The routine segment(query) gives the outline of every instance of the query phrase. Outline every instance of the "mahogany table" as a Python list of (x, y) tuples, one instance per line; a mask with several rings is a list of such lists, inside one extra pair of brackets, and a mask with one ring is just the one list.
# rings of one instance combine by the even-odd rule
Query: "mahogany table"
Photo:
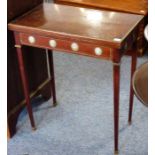
[[(53, 97), (53, 102), (56, 106), (56, 96), (55, 89), (54, 74), (53, 59), (52, 50), (61, 51), (68, 53), (73, 53), (79, 55), (83, 55), (105, 60), (111, 61), (113, 66), (114, 100), (114, 145), (115, 153), (119, 152), (118, 151), (118, 143), (119, 121), (119, 95), (120, 75), (120, 71), (121, 59), (123, 55), (129, 51), (132, 51), (131, 78), (136, 67), (136, 57), (137, 59), (135, 43), (137, 39), (137, 30), (139, 25), (142, 21), (144, 16), (140, 15), (136, 15), (124, 13), (120, 13), (111, 11), (102, 11), (90, 9), (75, 7), (71, 6), (61, 5), (50, 3), (45, 3), (38, 6), (34, 9), (25, 14), (9, 24), (8, 27), (10, 30), (14, 31), (15, 42), (15, 46), (17, 49), (17, 54), (19, 62), (19, 66), (27, 105), (28, 112), (32, 128), (36, 128), (35, 127), (32, 110), (30, 103), (29, 91), (27, 77), (24, 65), (23, 59), (22, 46), (24, 45), (46, 49), (48, 50), (48, 54), (50, 62), (51, 80), (52, 89)], [(130, 102), (133, 102), (133, 93), (132, 84), (130, 84)]]

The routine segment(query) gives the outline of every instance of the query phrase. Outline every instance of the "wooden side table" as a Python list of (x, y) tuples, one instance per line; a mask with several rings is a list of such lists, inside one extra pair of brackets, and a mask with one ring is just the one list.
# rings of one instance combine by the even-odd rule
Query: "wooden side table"
[[(53, 101), (56, 106), (56, 100), (54, 78), (54, 72), (52, 50), (61, 51), (68, 53), (73, 53), (79, 55), (83, 55), (105, 60), (111, 61), (113, 66), (114, 100), (114, 147), (115, 153), (118, 153), (118, 143), (119, 121), (119, 101), (120, 71), (121, 59), (123, 55), (129, 51), (132, 51), (131, 78), (136, 67), (136, 57), (137, 59), (135, 43), (137, 39), (137, 35), (138, 27), (144, 16), (122, 13), (107, 11), (101, 11), (69, 6), (53, 4), (54, 3), (45, 3), (40, 5), (34, 9), (10, 23), (9, 22), (8, 28), (14, 32), (16, 42), (17, 54), (19, 62), (19, 66), (23, 83), (23, 86), (27, 103), (27, 106), (32, 128), (35, 128), (35, 125), (32, 112), (28, 90), (28, 84), (23, 59), (22, 50), (22, 46), (24, 45), (47, 49), (50, 61), (51, 77), (51, 81), (53, 96)], [(130, 95), (131, 99), (130, 102), (133, 102), (133, 95), (132, 84), (131, 86)]]

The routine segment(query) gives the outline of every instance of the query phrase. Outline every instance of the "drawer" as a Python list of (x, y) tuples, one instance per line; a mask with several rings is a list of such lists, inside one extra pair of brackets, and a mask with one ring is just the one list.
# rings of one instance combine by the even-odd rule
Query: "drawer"
[(89, 43), (85, 43), (78, 41), (72, 41), (60, 39), (58, 39), (50, 37), (46, 37), (34, 35), (33, 36), (28, 34), (22, 33), (20, 33), (20, 38), (21, 44), (25, 45), (32, 46), (40, 48), (53, 49), (53, 50), (62, 51), (69, 53), (73, 53), (81, 55), (83, 55), (100, 58), (107, 59), (111, 59), (110, 48), (107, 47), (97, 46), (95, 44)]

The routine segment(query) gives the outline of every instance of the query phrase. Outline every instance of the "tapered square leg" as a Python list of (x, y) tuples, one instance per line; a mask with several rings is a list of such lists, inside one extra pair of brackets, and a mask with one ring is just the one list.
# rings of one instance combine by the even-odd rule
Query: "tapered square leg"
[(119, 141), (119, 103), (120, 87), (120, 72), (121, 56), (122, 56), (121, 51), (117, 50), (118, 49), (113, 49), (112, 52), (113, 69), (113, 90), (114, 98), (113, 96), (114, 102), (113, 100), (114, 104), (114, 154), (118, 154), (119, 148), (119, 143), (118, 145)]
[(30, 103), (29, 88), (27, 77), (24, 64), (23, 60), (23, 56), (22, 49), (21, 47), (18, 33), (14, 33), (15, 37), (16, 45), (15, 45), (17, 53), (18, 60), (19, 64), (19, 68), (22, 82), (24, 93), (25, 98), (26, 102), (26, 106), (27, 106), (28, 113), (30, 120), (31, 125), (33, 130), (35, 130), (36, 129), (33, 115), (32, 110), (31, 104)]
[(132, 117), (133, 105), (134, 94), (133, 90), (132, 81), (133, 75), (136, 69), (137, 61), (137, 53), (138, 52), (134, 51), (132, 53), (131, 60), (132, 58), (131, 63), (131, 70), (130, 85), (130, 91), (129, 106), (129, 111), (128, 122), (130, 125), (132, 121)]
[(114, 152), (117, 153), (118, 153), (118, 147), (119, 131), (119, 100), (120, 84), (120, 65), (118, 64), (114, 64), (113, 67), (113, 75), (114, 91)]
[(52, 50), (48, 50), (48, 55), (49, 63), (49, 67), (51, 79), (50, 82), (51, 80), (51, 90), (53, 98), (53, 105), (56, 106), (57, 104), (56, 97), (55, 82), (54, 68), (53, 55), (53, 51)]

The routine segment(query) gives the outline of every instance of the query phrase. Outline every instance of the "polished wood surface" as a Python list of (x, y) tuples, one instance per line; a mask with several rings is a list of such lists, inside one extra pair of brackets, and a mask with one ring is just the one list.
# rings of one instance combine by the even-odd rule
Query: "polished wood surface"
[(59, 39), (68, 39), (69, 40), (78, 39), (82, 41), (92, 42), (94, 44), (98, 43), (106, 45), (112, 45), (118, 48), (120, 48), (124, 40), (131, 32), (136, 25), (143, 19), (143, 15), (134, 15), (109, 11), (101, 11), (89, 9), (75, 7), (69, 6), (45, 3), (45, 4), (39, 6), (23, 16), (14, 21), (9, 24), (9, 29), (11, 30), (23, 32), (28, 33), (38, 34), (46, 36), (54, 36)]
[[(137, 49), (133, 49), (133, 45), (137, 40), (138, 27), (140, 23), (143, 19), (143, 15), (137, 15), (131, 14), (121, 13), (110, 11), (102, 11), (77, 7), (61, 5), (49, 3), (44, 4), (39, 6), (24, 15), (12, 22), (8, 24), (9, 29), (15, 31), (15, 38), (20, 39), (16, 41), (16, 47), (19, 48), (25, 45), (35, 47), (44, 48), (50, 50), (62, 51), (62, 52), (79, 54), (112, 61), (113, 65), (114, 101), (114, 149), (116, 153), (118, 152), (119, 126), (119, 102), (120, 72), (121, 58), (127, 51), (131, 50), (131, 53), (135, 53)], [(54, 80), (54, 72), (52, 54), (48, 53), (49, 60), (52, 60), (50, 64), (52, 79)], [(51, 83), (53, 86), (53, 95), (55, 92), (54, 81)], [(56, 102), (56, 96), (54, 95), (53, 101)], [(22, 69), (20, 74), (25, 74)], [(23, 89), (24, 87), (24, 77), (23, 79)], [(19, 60), (23, 61), (21, 56)], [(134, 61), (132, 61), (132, 66), (134, 65)], [(26, 92), (24, 97), (27, 97)], [(132, 92), (131, 96), (134, 94)], [(132, 67), (133, 71), (134, 67)]]
[(123, 12), (136, 14), (140, 14), (145, 16), (145, 20), (143, 21), (139, 27), (139, 31), (138, 36), (139, 39), (137, 41), (137, 48), (138, 56), (142, 56), (146, 51), (147, 47), (147, 43), (144, 37), (144, 35), (143, 33), (145, 25), (147, 25), (148, 7), (148, 0), (124, 0), (126, 1), (120, 0), (55, 0), (55, 2), (59, 4), (63, 4), (75, 6), (90, 8), (101, 10), (107, 10)]
[(82, 6), (82, 5), (88, 7), (96, 8), (99, 9), (103, 9), (114, 10), (118, 11), (131, 13), (145, 15), (148, 13), (148, 0), (123, 0), (125, 1), (121, 0), (55, 0), (55, 2), (66, 4)]

